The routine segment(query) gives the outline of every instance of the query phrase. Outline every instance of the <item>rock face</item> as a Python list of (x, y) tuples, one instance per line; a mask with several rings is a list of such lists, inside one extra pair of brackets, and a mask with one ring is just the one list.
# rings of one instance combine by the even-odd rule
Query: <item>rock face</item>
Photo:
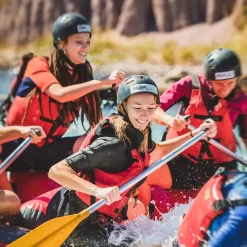
[(6, 42), (14, 44), (22, 44), (45, 34), (50, 33), (53, 21), (61, 14), (65, 12), (79, 12), (89, 19), (94, 30), (116, 29), (120, 33), (129, 36), (133, 36), (143, 32), (155, 31), (164, 32), (169, 32), (195, 24), (205, 22), (211, 24), (231, 14), (237, 1), (235, 0), (34, 0), (6, 0), (0, 2), (0, 42)]

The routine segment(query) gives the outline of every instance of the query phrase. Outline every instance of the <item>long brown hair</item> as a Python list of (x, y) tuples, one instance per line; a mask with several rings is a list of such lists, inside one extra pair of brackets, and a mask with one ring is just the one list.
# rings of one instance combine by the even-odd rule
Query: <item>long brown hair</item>
[[(89, 81), (93, 79), (92, 68), (89, 62), (87, 60), (84, 64), (76, 65), (73, 69), (73, 74), (69, 73), (68, 68), (64, 59), (64, 55), (62, 49), (55, 49), (55, 51), (51, 54), (49, 62), (50, 69), (62, 86), (67, 86), (81, 83)], [(69, 116), (78, 117), (79, 113), (79, 108), (83, 109), (82, 110), (81, 119), (82, 125), (84, 120), (83, 116), (85, 113), (91, 126), (96, 125), (102, 117), (102, 114), (100, 104), (100, 98), (97, 90), (96, 90), (74, 101), (63, 103), (63, 107), (59, 111), (62, 118), (65, 122), (69, 124)], [(57, 105), (58, 109), (60, 106), (60, 102)]]

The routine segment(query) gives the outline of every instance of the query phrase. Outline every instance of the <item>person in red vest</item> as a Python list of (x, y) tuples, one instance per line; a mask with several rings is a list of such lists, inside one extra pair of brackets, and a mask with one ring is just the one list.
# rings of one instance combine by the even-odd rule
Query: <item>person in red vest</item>
[[(42, 139), (46, 137), (46, 135), (41, 127), (37, 126), (11, 126), (7, 127), (1, 127), (0, 130), (0, 144), (1, 144), (14, 140), (18, 138), (22, 138), (25, 139), (30, 136), (32, 137), (32, 142), (34, 143), (38, 143), (42, 141)], [(18, 212), (20, 208), (20, 201), (18, 197), (12, 190), (12, 188), (7, 178), (5, 173), (4, 173), (0, 175), (0, 202), (1, 200), (0, 207), (0, 221), (2, 216), (11, 215)], [(38, 135), (32, 130), (39, 130), (40, 134)]]
[[(85, 128), (85, 119), (88, 119), (90, 127), (96, 125), (102, 117), (100, 101), (99, 95), (97, 90), (104, 86), (109, 86), (113, 85), (117, 87), (125, 77), (125, 73), (118, 70), (112, 72), (108, 78), (96, 80), (93, 77), (92, 68), (87, 58), (89, 52), (92, 33), (91, 28), (85, 17), (78, 13), (67, 13), (58, 17), (54, 23), (52, 32), (54, 49), (49, 58), (39, 56), (31, 59), (28, 63), (19, 86), (17, 82), (14, 98), (8, 112), (6, 122), (8, 126), (17, 125), (27, 126), (30, 125), (37, 125), (42, 126), (47, 136), (40, 144), (29, 146), (24, 155), (11, 166), (11, 170), (15, 171), (31, 169), (38, 170), (48, 170), (52, 164), (60, 160), (73, 153), (73, 148), (76, 143), (77, 137), (63, 138), (62, 137), (70, 125), (76, 118), (80, 117), (82, 126)], [(19, 142), (18, 141), (3, 145), (2, 160), (8, 155)]]
[[(214, 119), (217, 125), (218, 132), (215, 139), (235, 153), (236, 147), (236, 141), (232, 130), (237, 123), (240, 127), (240, 135), (245, 143), (247, 139), (247, 94), (241, 90), (238, 79), (241, 75), (241, 65), (238, 57), (232, 50), (222, 48), (214, 50), (206, 56), (204, 64), (205, 74), (187, 76), (175, 83), (166, 91), (160, 96), (160, 104), (156, 112), (153, 120), (159, 123), (165, 124), (169, 129), (167, 136), (170, 138), (190, 132), (186, 127), (188, 123), (182, 115), (190, 115), (190, 121), (193, 126), (198, 127), (205, 119), (210, 118)], [(170, 204), (178, 202), (184, 203), (188, 201), (190, 197), (194, 197), (198, 191), (210, 177), (212, 177), (219, 167), (225, 167), (228, 169), (236, 168), (236, 162), (222, 151), (211, 145), (205, 141), (201, 141), (194, 145), (172, 160), (161, 170), (152, 174), (147, 180), (142, 195), (151, 197), (150, 186), (157, 185), (153, 192), (153, 199), (157, 202), (156, 205), (162, 212), (167, 212), (167, 207), (163, 201), (175, 201)], [(170, 116), (165, 112), (169, 107), (178, 102), (182, 102), (185, 108), (183, 114), (175, 117)], [(167, 189), (172, 189), (172, 193), (168, 193)], [(167, 179), (165, 180), (161, 179), (164, 175)], [(185, 191), (184, 195), (181, 194), (181, 190)], [(184, 201), (179, 198), (187, 197)], [(145, 201), (149, 201), (148, 197)]]
[[(101, 121), (87, 137), (79, 151), (54, 165), (49, 171), (49, 177), (58, 183), (65, 187), (54, 195), (53, 194), (47, 208), (42, 207), (38, 207), (36, 203), (40, 204), (42, 200), (42, 196), (36, 200), (31, 201), (22, 206), (21, 211), (22, 219), (27, 217), (26, 227), (34, 226), (36, 224), (58, 216), (77, 213), (86, 208), (97, 200), (102, 198), (106, 200), (106, 205), (100, 208), (83, 221), (80, 224), (66, 241), (66, 246), (116, 246), (107, 242), (109, 235), (113, 229), (113, 222), (120, 222), (128, 218), (128, 213), (127, 204), (134, 208), (138, 202), (136, 198), (138, 194), (137, 190), (143, 181), (138, 183), (130, 189), (120, 195), (118, 188), (141, 173), (145, 168), (188, 140), (192, 138), (190, 132), (181, 136), (171, 140), (159, 143), (155, 143), (151, 138), (151, 120), (154, 114), (156, 108), (159, 103), (159, 95), (157, 86), (152, 79), (144, 75), (132, 75), (124, 80), (120, 85), (117, 95), (118, 111), (119, 115), (114, 115)], [(214, 137), (217, 131), (216, 126), (214, 121), (210, 119), (199, 126), (196, 130), (192, 131), (192, 135), (196, 135), (203, 130), (207, 130), (207, 137)], [(42, 208), (42, 213), (37, 209)], [(128, 203), (130, 198), (132, 203)], [(46, 194), (46, 203), (48, 197)], [(133, 200), (136, 201), (133, 206)], [(34, 209), (32, 205), (36, 205)]]
[(247, 226), (247, 172), (240, 172), (232, 171), (230, 172), (225, 172), (214, 175), (202, 188), (193, 202), (190, 208), (184, 217), (178, 232), (178, 242), (179, 246), (194, 247), (200, 246), (217, 247), (233, 247), (246, 246), (247, 240), (247, 236), (246, 232)]

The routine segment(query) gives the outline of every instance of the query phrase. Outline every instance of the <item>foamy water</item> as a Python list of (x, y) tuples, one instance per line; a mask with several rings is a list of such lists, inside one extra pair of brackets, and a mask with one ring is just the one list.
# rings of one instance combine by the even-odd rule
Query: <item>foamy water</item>
[[(151, 220), (146, 216), (143, 215), (131, 222), (128, 222), (125, 230), (121, 230), (119, 226), (115, 226), (115, 231), (112, 232), (108, 241), (112, 244), (124, 246), (124, 245), (133, 247), (137, 246), (142, 247), (170, 247), (174, 246), (174, 242), (177, 238), (177, 232), (182, 220), (183, 216), (189, 208), (191, 204), (191, 202), (187, 204), (182, 204), (177, 206), (171, 211), (164, 215), (161, 221), (155, 220)], [(134, 239), (133, 243), (130, 245), (128, 242), (129, 239)]]

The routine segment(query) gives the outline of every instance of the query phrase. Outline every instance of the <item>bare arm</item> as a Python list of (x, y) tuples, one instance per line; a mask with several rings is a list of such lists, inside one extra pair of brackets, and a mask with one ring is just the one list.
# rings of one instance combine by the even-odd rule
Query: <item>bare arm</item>
[(67, 187), (73, 190), (81, 192), (87, 194), (92, 195), (100, 199), (105, 199), (106, 203), (106, 204), (110, 205), (112, 202), (117, 201), (121, 199), (119, 188), (116, 186), (109, 187), (105, 188), (101, 188), (92, 183), (85, 180), (77, 175), (75, 171), (69, 166), (65, 160), (63, 160), (51, 167), (48, 174), (49, 178), (50, 178), (63, 186)]
[(75, 171), (69, 166), (65, 160), (63, 160), (51, 167), (48, 174), (49, 178), (64, 186), (69, 188), (73, 190), (80, 191), (80, 192), (95, 196), (96, 190), (100, 188), (99, 187), (79, 177)]
[(96, 90), (103, 86), (115, 84), (117, 86), (121, 83), (125, 76), (125, 73), (121, 71), (114, 71), (109, 77), (108, 79), (102, 80), (92, 80), (87, 82), (74, 85), (72, 85), (64, 87), (59, 84), (53, 84), (48, 87), (45, 91), (47, 95), (61, 103), (62, 103), (75, 100), (81, 97), (86, 95), (91, 92)]
[(164, 111), (163, 110), (161, 107), (157, 107), (157, 108), (155, 112), (154, 117), (153, 116), (152, 121), (156, 122), (156, 123), (164, 125), (177, 131), (180, 131), (184, 129), (189, 122), (188, 120), (186, 121), (183, 116), (179, 115), (177, 115), (174, 117), (171, 116)]
[(152, 119), (152, 121), (153, 121), (159, 124), (167, 126), (167, 122), (168, 123), (170, 118), (174, 118), (173, 117), (166, 113), (162, 108), (158, 106)]
[[(29, 136), (31, 136), (33, 138), (33, 142), (36, 143), (40, 142), (42, 139), (46, 137), (46, 136), (43, 130), (40, 126), (27, 126), (29, 127), (23, 126), (6, 126), (8, 127), (4, 127), (0, 128), (0, 144), (20, 138), (24, 138), (25, 139)], [(41, 134), (40, 136), (39, 136), (32, 131), (35, 129), (36, 129), (40, 130)]]

